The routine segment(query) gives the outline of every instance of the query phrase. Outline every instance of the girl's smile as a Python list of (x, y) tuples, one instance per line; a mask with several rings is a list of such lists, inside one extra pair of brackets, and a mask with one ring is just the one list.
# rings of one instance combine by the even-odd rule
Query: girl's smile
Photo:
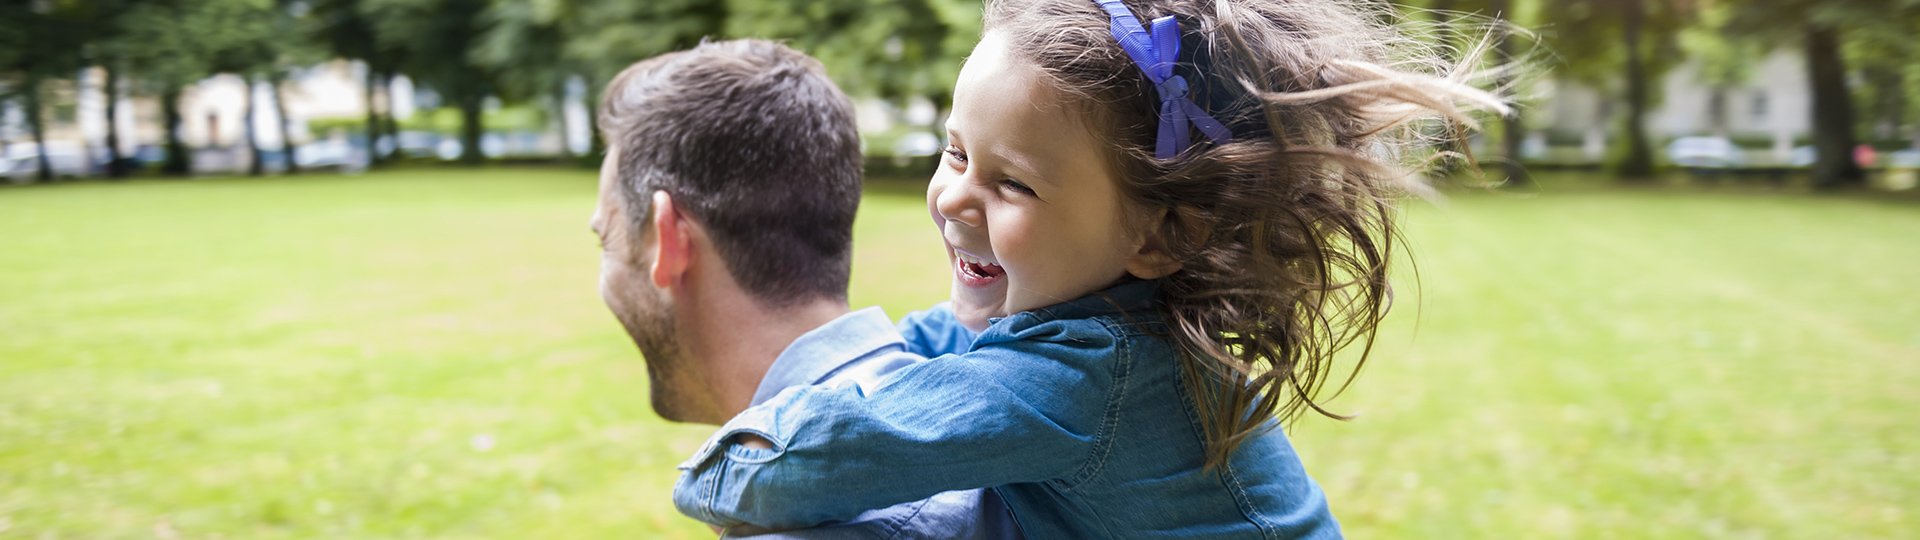
[(1001, 266), (956, 248), (950, 248), (955, 264), (956, 277), (967, 287), (984, 288), (1000, 284), (1005, 273), (1005, 269)]

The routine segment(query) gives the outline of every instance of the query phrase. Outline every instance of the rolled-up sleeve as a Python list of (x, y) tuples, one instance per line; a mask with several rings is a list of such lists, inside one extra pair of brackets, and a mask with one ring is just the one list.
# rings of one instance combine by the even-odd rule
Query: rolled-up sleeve
[[(984, 346), (965, 355), (940, 357), (899, 371), (869, 394), (854, 385), (794, 387), (732, 419), (686, 463), (674, 493), (675, 504), (684, 514), (722, 527), (743, 524), (779, 528), (799, 527), (852, 518), (863, 510), (922, 499), (944, 491), (1077, 478), (1111, 434), (1114, 374), (1109, 363), (1112, 337), (1041, 335)], [(772, 442), (772, 449), (748, 449), (733, 442), (741, 433), (753, 433)]]

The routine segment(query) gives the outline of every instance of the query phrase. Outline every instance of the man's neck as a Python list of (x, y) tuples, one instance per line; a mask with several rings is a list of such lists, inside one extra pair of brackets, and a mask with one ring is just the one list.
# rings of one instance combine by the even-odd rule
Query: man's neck
[(709, 368), (706, 375), (716, 418), (711, 423), (719, 424), (746, 409), (774, 361), (799, 337), (849, 312), (847, 303), (836, 300), (819, 300), (779, 309), (769, 309), (746, 295), (726, 295), (713, 301), (697, 303), (701, 307), (689, 314), (697, 320), (685, 321), (688, 360)]

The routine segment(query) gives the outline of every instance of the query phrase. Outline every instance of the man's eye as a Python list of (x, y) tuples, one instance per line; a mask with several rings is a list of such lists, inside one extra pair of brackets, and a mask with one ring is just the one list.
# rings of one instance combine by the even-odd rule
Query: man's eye
[(1012, 179), (1006, 179), (1002, 181), (1002, 186), (1008, 189), (1026, 195), (1033, 196), (1037, 194), (1029, 187), (1024, 184)]

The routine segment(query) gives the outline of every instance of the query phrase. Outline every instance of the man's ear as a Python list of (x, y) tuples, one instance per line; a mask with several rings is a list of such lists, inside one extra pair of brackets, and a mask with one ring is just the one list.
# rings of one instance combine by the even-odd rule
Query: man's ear
[(652, 227), (657, 237), (649, 275), (654, 285), (664, 290), (678, 283), (690, 265), (693, 251), (688, 228), (689, 224), (675, 205), (670, 195), (663, 191), (657, 191), (652, 194)]
[(1159, 208), (1152, 213), (1141, 228), (1142, 236), (1139, 246), (1126, 260), (1125, 267), (1128, 274), (1141, 279), (1156, 279), (1170, 275), (1181, 269), (1182, 263), (1176, 259), (1170, 247), (1171, 236), (1180, 228), (1181, 215), (1166, 208)]

